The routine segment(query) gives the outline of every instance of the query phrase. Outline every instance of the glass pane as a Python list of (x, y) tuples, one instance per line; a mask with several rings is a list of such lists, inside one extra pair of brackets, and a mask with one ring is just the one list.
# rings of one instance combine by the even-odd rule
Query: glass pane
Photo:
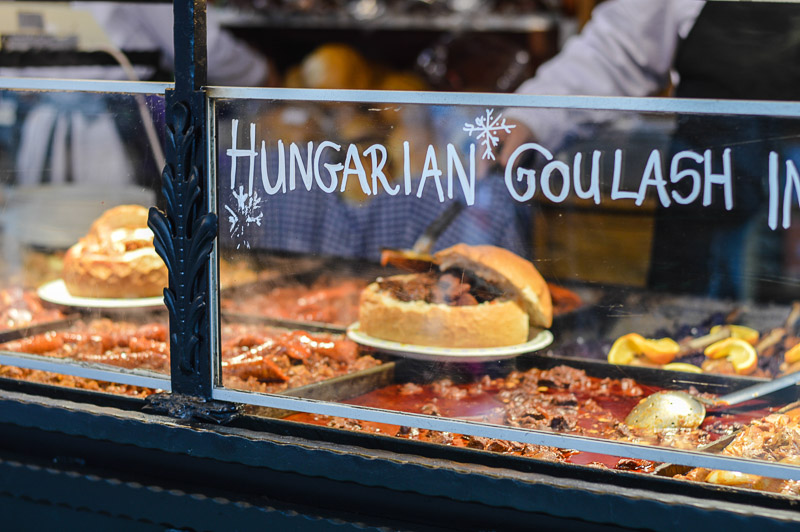
[[(708, 400), (800, 369), (797, 324), (793, 215), (799, 201), (798, 119), (742, 115), (501, 108), (489, 106), (216, 99), (215, 103), (216, 153), (220, 224), (222, 336), (222, 385), (229, 390), (273, 392), (427, 416), (402, 420), (370, 411), (339, 410), (360, 419), (324, 415), (311, 403), (289, 419), (341, 428), (543, 459), (705, 480), (710, 470), (666, 469), (661, 460), (599, 455), (584, 438), (548, 447), (482, 435), (486, 425), (692, 451), (713, 447), (720, 454), (792, 465), (800, 458), (794, 449), (796, 387), (735, 406), (711, 408), (697, 419), (698, 427), (645, 427), (628, 415), (641, 399), (670, 388)], [(245, 260), (251, 270), (245, 283), (233, 288), (225, 281), (228, 264)], [(797, 481), (775, 481), (769, 491), (799, 493)], [(236, 322), (262, 328), (257, 337), (243, 341)], [(715, 472), (710, 481), (731, 485), (736, 479)], [(768, 441), (753, 439), (754, 430), (777, 435)], [(472, 421), (453, 430), (444, 420)]]
[[(163, 163), (163, 95), (0, 90), (0, 178), (2, 182), (2, 286), (0, 290), (0, 349), (3, 357), (0, 377), (142, 396), (153, 391), (135, 383), (136, 376), (156, 377), (161, 383), (169, 373), (167, 318), (161, 296), (167, 278), (165, 265), (155, 254), (150, 230), (146, 227), (147, 209), (160, 203), (160, 168)], [(101, 380), (86, 377), (86, 369), (106, 371)], [(41, 362), (59, 363), (51, 368)]]

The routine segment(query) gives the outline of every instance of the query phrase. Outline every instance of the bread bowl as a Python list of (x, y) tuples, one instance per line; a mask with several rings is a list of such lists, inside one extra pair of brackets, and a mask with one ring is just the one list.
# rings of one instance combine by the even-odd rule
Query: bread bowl
[(92, 224), (88, 233), (68, 250), (64, 258), (63, 278), (68, 292), (77, 297), (114, 298), (139, 298), (160, 296), (168, 281), (167, 268), (156, 252), (153, 243), (153, 233), (147, 226), (148, 209), (138, 205), (122, 205), (108, 210)]
[(546, 282), (530, 262), (507, 250), (493, 246), (471, 246), (460, 244), (435, 253), (431, 272), (380, 278), (365, 288), (361, 295), (359, 311), (359, 328), (363, 333), (376, 338), (402, 343), (439, 347), (472, 348), (498, 347), (521, 344), (528, 340), (532, 330), (550, 327), (552, 323), (552, 303)]

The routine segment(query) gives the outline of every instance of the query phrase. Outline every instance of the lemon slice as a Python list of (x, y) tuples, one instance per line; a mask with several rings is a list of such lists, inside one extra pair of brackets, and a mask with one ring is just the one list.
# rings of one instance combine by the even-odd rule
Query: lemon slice
[(799, 343), (785, 352), (784, 359), (786, 363), (791, 364), (800, 361), (800, 343)]
[(725, 358), (731, 362), (737, 374), (750, 374), (756, 369), (758, 357), (754, 347), (746, 341), (740, 338), (735, 338), (731, 337), (712, 344), (705, 349), (704, 354), (709, 358), (714, 359)]
[(723, 327), (727, 327), (731, 333), (731, 337), (742, 339), (753, 345), (754, 345), (758, 342), (760, 335), (758, 331), (749, 327), (738, 325), (715, 325), (710, 330), (710, 334), (714, 334), (720, 331)]
[(619, 337), (614, 343), (608, 353), (607, 359), (609, 363), (616, 364), (630, 364), (634, 359), (637, 354), (641, 353), (641, 344), (646, 341), (642, 336), (636, 333), (631, 333)]
[(673, 360), (680, 350), (679, 344), (670, 338), (663, 338), (658, 340), (652, 339), (646, 339), (641, 343), (639, 347), (642, 353), (652, 362), (659, 364), (668, 364)]
[(703, 373), (703, 370), (699, 367), (692, 364), (677, 362), (673, 362), (675, 363), (670, 363), (663, 366), (662, 369), (668, 370), (679, 371), (690, 373)]

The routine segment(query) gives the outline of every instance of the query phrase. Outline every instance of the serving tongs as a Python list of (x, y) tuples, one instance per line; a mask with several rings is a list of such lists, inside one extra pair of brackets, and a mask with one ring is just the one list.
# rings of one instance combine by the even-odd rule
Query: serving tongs
[(459, 215), (465, 206), (461, 201), (454, 201), (432, 221), (410, 249), (403, 249), (383, 248), (381, 254), (381, 265), (385, 266), (389, 264), (406, 271), (413, 272), (426, 272), (430, 270), (433, 264), (432, 250), (437, 240)]

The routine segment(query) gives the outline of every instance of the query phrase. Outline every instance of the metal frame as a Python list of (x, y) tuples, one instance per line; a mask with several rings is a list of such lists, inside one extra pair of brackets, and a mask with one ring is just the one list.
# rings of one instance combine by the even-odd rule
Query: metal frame
[[(225, 98), (445, 105), (631, 111), (636, 112), (713, 114), (800, 117), (800, 102), (755, 102), (645, 98), (607, 98), (599, 97), (344, 91), (322, 91), (291, 89), (206, 88), (205, 0), (174, 0), (176, 83), (172, 84), (119, 82), (12, 79), (0, 80), (0, 89), (137, 93), (167, 92), (167, 164), (163, 173), (164, 194), (167, 199), (167, 213), (151, 210), (149, 224), (156, 234), (156, 247), (170, 269), (170, 287), (164, 292), (170, 318), (171, 372), (169, 389), (164, 384), (168, 381), (154, 378), (159, 387), (172, 390), (170, 402), (197, 401), (199, 414), (212, 399), (384, 422), (554, 446), (698, 466), (709, 466), (781, 478), (800, 478), (798, 467), (595, 439), (366, 408), (312, 400), (219, 389), (218, 357), (219, 351), (215, 241), (217, 233), (213, 132), (213, 100)], [(25, 356), (0, 358), (0, 363), (6, 362), (82, 376), (97, 375), (105, 381), (121, 373), (37, 361)], [(126, 383), (140, 385), (146, 377), (125, 374)]]
[(401, 31), (406, 30), (451, 31), (456, 27), (459, 31), (482, 32), (501, 31), (505, 32), (526, 33), (546, 31), (554, 27), (557, 21), (557, 15), (553, 13), (543, 13), (508, 15), (495, 15), (483, 13), (471, 14), (438, 14), (432, 17), (423, 15), (407, 15), (392, 13), (381, 14), (373, 19), (364, 21), (354, 17), (335, 17), (310, 13), (297, 14), (280, 12), (279, 8), (266, 15), (259, 11), (242, 13), (237, 8), (219, 8), (218, 16), (224, 24), (239, 27), (312, 29), (357, 29), (365, 23), (374, 31)]
[(148, 224), (154, 233), (156, 249), (169, 268), (169, 286), (164, 293), (170, 324), (171, 372), (173, 391), (177, 396), (208, 398), (211, 392), (211, 331), (214, 326), (210, 320), (208, 262), (217, 231), (217, 219), (206, 200), (207, 144), (206, 94), (203, 90), (207, 77), (206, 22), (206, 1), (174, 0), (175, 88), (166, 92), (166, 123), (167, 133), (166, 166), (162, 174), (163, 192), (167, 206), (167, 213), (151, 208)]
[(47, 371), (84, 378), (129, 385), (160, 389), (166, 391), (171, 391), (172, 385), (168, 375), (160, 376), (153, 374), (149, 376), (138, 370), (128, 370), (123, 368), (115, 369), (104, 369), (104, 366), (96, 364), (78, 363), (74, 361), (65, 361), (61, 359), (48, 359), (33, 355), (5, 352), (0, 352), (0, 364), (35, 370)]
[[(107, 513), (126, 505), (140, 518), (153, 505), (180, 505), (174, 488), (190, 491), (189, 501), (203, 500), (203, 486), (214, 488), (208, 497), (216, 497), (224, 486), (253, 495), (248, 501), (295, 501), (307, 508), (310, 503), (355, 513), (365, 519), (376, 516), (415, 521), (416, 526), (381, 525), (393, 529), (528, 529), (532, 521), (548, 530), (607, 530), (600, 523), (613, 523), (616, 527), (671, 531), (681, 524), (686, 530), (707, 530), (716, 526), (736, 530), (748, 527), (794, 530), (800, 521), (795, 505), (789, 498), (739, 490), (721, 490), (717, 487), (628, 472), (597, 469), (403, 440), (397, 440), (264, 418), (245, 420), (248, 425), (218, 426), (200, 421), (181, 423), (142, 411), (135, 407), (90, 404), (80, 400), (71, 389), (52, 397), (23, 391), (27, 383), (22, 383), (18, 392), (0, 390), (0, 431), (17, 452), (44, 445), (45, 462), (27, 468), (46, 473), (24, 485), (19, 477), (0, 473), (0, 488), (7, 497), (22, 492), (22, 499), (60, 506), (77, 497), (79, 508)], [(52, 474), (65, 468), (68, 478), (87, 479), (100, 488), (87, 497), (86, 483), (58, 484)], [(234, 529), (235, 514), (225, 510), (227, 525), (174, 523), (173, 528)], [(134, 493), (120, 495), (116, 489), (129, 478), (153, 496), (144, 502)], [(93, 465), (84, 477), (71, 462), (51, 459), (75, 454)], [(153, 485), (145, 475), (154, 470), (164, 483)], [(114, 466), (109, 476), (96, 468), (103, 464)], [(310, 522), (308, 529), (319, 530), (319, 521)], [(568, 523), (553, 523), (551, 519), (576, 520)], [(163, 528), (170, 520), (155, 519)], [(253, 520), (240, 526), (253, 528)]]
[(158, 82), (142, 82), (95, 80), (40, 79), (24, 78), (0, 78), (0, 89), (36, 91), (59, 91), (82, 92), (115, 93), (146, 94), (163, 94), (168, 90), (174, 87), (174, 84)]
[(562, 96), (509, 94), (428, 92), (297, 89), (225, 87), (210, 86), (206, 88), (209, 99), (243, 99), (364, 103), (419, 104), (437, 105), (484, 106), (499, 108), (515, 107), (522, 108), (555, 108), (594, 111), (619, 111), (665, 113), (719, 114), (728, 115), (800, 117), (800, 102), (787, 102), (665, 98), (644, 97), (640, 98), (562, 95)]

